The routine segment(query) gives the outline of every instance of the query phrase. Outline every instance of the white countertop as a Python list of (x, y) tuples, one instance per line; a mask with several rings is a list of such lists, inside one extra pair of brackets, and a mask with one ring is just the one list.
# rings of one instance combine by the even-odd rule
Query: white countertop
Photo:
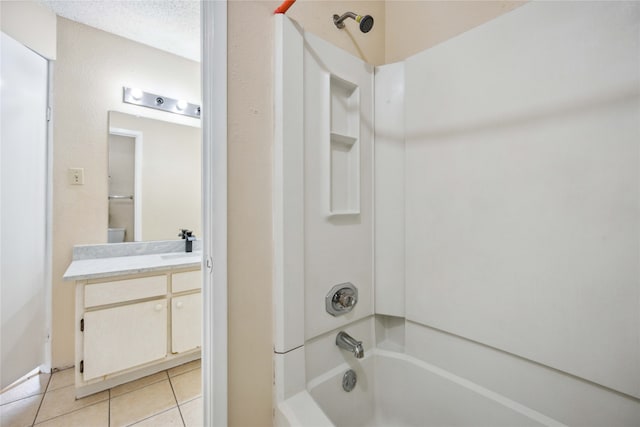
[(174, 252), (153, 254), (139, 255), (73, 260), (66, 271), (63, 277), (64, 280), (83, 280), (135, 274), (146, 273), (158, 271), (164, 271), (177, 268), (200, 267), (201, 263), (202, 255), (201, 251), (195, 251), (190, 253), (182, 252)]

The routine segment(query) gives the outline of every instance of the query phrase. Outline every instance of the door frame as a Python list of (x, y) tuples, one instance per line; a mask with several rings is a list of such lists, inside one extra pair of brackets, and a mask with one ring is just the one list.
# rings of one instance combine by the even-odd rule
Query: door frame
[(52, 107), (53, 99), (54, 62), (48, 58), (44, 58), (47, 60), (48, 75), (47, 90), (47, 106), (46, 165), (46, 185), (45, 242), (45, 306), (46, 308), (45, 317), (47, 336), (45, 343), (45, 350), (44, 363), (40, 367), (40, 372), (48, 373), (52, 373), (52, 341), (53, 309), (53, 175), (54, 153), (54, 141), (53, 136), (54, 112)]
[(203, 380), (203, 426), (227, 426), (227, 229), (227, 0), (214, 1), (202, 0), (201, 5), (201, 71), (203, 100), (202, 115), (202, 154), (203, 258), (202, 270), (203, 276), (202, 298), (203, 308), (202, 374)]
[(142, 167), (143, 145), (143, 133), (139, 131), (121, 128), (109, 127), (109, 135), (123, 136), (126, 137), (133, 138), (134, 146), (134, 192), (133, 196), (134, 212), (134, 242), (142, 242)]

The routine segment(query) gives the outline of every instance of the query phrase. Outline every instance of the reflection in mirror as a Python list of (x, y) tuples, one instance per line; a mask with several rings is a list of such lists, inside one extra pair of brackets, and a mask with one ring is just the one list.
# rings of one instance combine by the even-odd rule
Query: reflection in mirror
[(175, 240), (180, 229), (191, 229), (197, 237), (201, 235), (201, 132), (200, 128), (135, 116), (110, 110), (109, 117), (109, 243), (134, 241)]

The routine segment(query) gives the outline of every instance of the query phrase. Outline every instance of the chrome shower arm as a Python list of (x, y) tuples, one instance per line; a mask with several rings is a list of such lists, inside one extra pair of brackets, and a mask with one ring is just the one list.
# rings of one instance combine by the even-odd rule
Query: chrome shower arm
[(341, 29), (345, 27), (344, 21), (348, 18), (351, 18), (355, 20), (357, 19), (358, 15), (352, 12), (347, 12), (340, 16), (336, 14), (333, 15), (333, 21), (337, 28)]

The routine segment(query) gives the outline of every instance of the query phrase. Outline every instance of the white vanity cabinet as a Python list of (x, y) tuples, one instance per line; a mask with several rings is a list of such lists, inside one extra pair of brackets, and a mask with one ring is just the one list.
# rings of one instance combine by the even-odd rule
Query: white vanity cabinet
[(76, 335), (76, 396), (81, 397), (196, 359), (200, 357), (202, 312), (201, 307), (201, 270), (175, 270), (113, 278), (105, 278), (76, 281), (76, 317), (79, 329)]
[(201, 274), (200, 270), (173, 274), (171, 280), (172, 299), (171, 300), (171, 353), (179, 353), (188, 351), (201, 346), (202, 303), (201, 294)]

